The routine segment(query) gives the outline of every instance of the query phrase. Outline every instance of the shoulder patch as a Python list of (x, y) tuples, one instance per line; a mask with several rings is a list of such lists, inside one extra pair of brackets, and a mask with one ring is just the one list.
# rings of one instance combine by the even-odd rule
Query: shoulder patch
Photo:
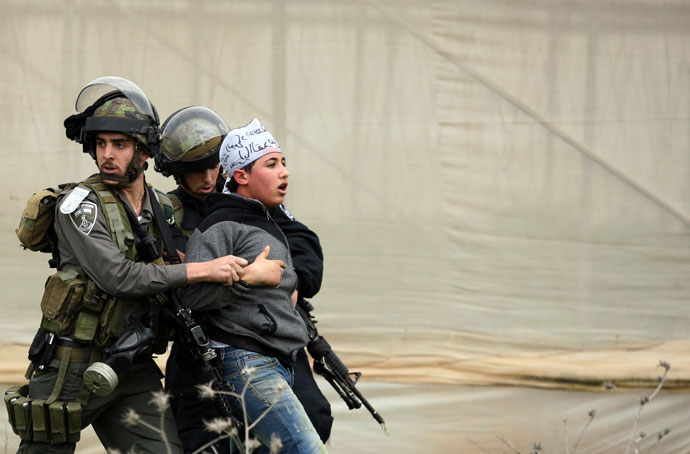
[(279, 205), (279, 206), (281, 210), (290, 220), (294, 221), (296, 220), (295, 218), (287, 209), (283, 204)]
[(97, 206), (94, 202), (86, 201), (80, 203), (78, 208), (74, 210), (70, 214), (70, 218), (77, 229), (86, 235), (89, 235), (95, 224), (97, 216)]
[(174, 204), (168, 194), (166, 194), (154, 188), (154, 191), (159, 202), (160, 202), (164, 217), (166, 218), (168, 225), (175, 225), (175, 209)]
[(64, 214), (69, 214), (73, 212), (80, 204), (86, 197), (90, 192), (90, 190), (85, 188), (79, 187), (75, 187), (61, 204), (60, 207), (60, 212)]

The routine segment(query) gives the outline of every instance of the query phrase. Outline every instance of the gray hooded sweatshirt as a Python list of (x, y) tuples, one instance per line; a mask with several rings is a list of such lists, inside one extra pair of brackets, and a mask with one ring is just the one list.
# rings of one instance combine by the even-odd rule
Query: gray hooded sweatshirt
[(247, 259), (250, 263), (267, 245), (271, 247), (268, 259), (278, 259), (287, 263), (280, 284), (274, 288), (261, 285), (247, 285), (239, 282), (229, 286), (213, 283), (199, 283), (180, 290), (179, 295), (184, 305), (201, 314), (202, 323), (208, 336), (212, 339), (235, 347), (276, 357), (283, 362), (291, 363), (297, 350), (305, 347), (308, 337), (305, 324), (293, 305), (291, 296), (298, 284), (287, 240), (282, 232), (259, 201), (234, 194), (211, 194), (208, 199), (209, 212), (188, 240), (185, 262), (203, 262), (230, 254)]

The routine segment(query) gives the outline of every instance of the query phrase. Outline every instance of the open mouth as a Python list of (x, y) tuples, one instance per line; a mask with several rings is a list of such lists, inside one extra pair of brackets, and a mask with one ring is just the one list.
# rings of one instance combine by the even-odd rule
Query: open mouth
[(115, 174), (119, 171), (118, 170), (116, 167), (109, 165), (104, 165), (101, 167), (101, 171), (102, 173), (111, 174)]
[(278, 191), (281, 195), (285, 195), (287, 191), (288, 184), (289, 183), (285, 182), (278, 187)]

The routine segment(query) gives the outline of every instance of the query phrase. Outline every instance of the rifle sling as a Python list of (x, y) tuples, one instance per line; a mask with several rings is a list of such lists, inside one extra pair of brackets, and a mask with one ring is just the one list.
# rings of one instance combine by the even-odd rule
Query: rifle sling
[(174, 241), (172, 235), (169, 225), (164, 221), (165, 217), (155, 194), (151, 187), (146, 186), (149, 193), (149, 197), (151, 201), (151, 205), (153, 209), (155, 221), (162, 238), (164, 247), (168, 254), (168, 259), (170, 263), (175, 264), (181, 263), (181, 260), (174, 245)]

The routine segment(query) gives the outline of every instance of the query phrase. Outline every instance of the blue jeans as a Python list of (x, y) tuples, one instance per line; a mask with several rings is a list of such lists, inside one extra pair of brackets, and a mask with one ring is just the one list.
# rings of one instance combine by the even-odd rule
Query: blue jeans
[[(293, 373), (282, 365), (276, 358), (253, 352), (232, 347), (220, 348), (224, 379), (237, 394), (241, 394), (246, 386), (245, 403), (249, 424), (258, 419), (273, 404), (271, 408), (252, 430), (253, 435), (265, 446), (270, 446), (272, 433), (279, 437), (283, 446), (279, 453), (284, 454), (296, 454), (327, 453), (326, 449), (309, 419), (303, 407), (295, 395), (291, 387), (293, 383)], [(244, 413), (240, 401), (236, 399), (230, 399), (234, 414), (241, 418)], [(248, 369), (253, 369), (251, 375), (247, 374)]]

